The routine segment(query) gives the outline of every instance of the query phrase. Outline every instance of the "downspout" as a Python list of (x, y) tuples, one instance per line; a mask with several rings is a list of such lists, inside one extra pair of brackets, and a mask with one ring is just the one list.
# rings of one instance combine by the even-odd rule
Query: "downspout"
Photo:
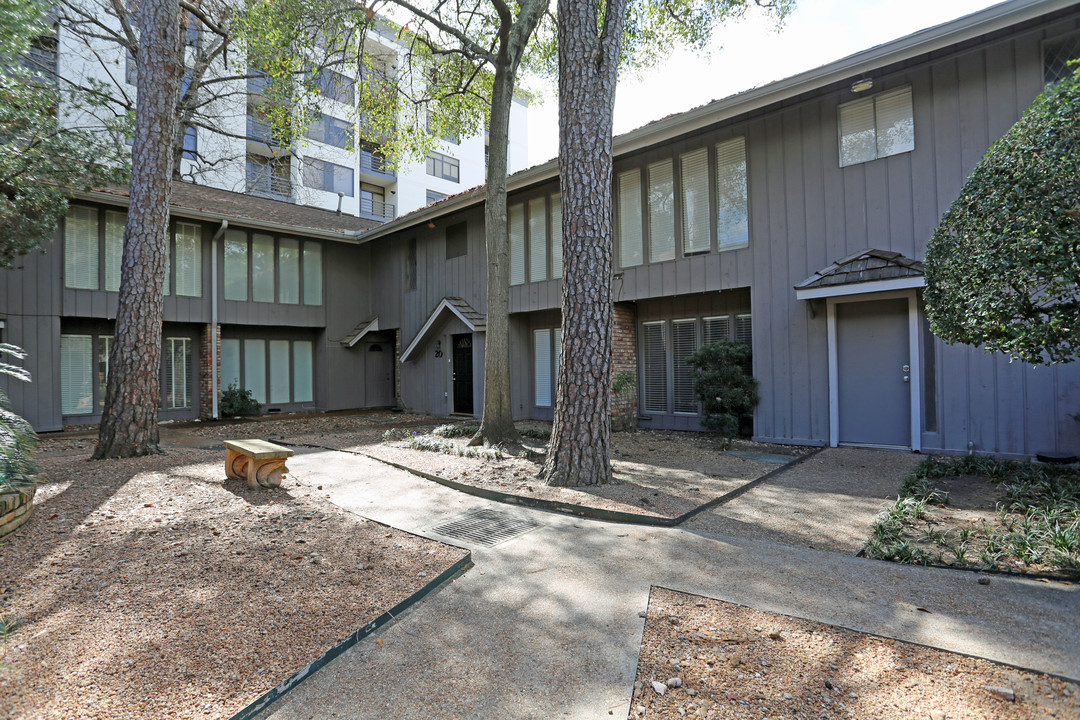
[(212, 419), (219, 420), (218, 366), (218, 261), (217, 245), (227, 229), (229, 224), (227, 219), (223, 219), (221, 225), (212, 238), (211, 247), (211, 280), (212, 296), (211, 319), (211, 383)]

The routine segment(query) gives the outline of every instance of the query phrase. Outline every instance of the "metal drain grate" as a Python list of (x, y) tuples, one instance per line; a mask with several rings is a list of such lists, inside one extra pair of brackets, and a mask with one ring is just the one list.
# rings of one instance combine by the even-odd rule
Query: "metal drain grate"
[(432, 531), (446, 537), (476, 542), (485, 545), (492, 546), (520, 535), (541, 526), (541, 523), (521, 518), (493, 509), (475, 509), (466, 512), (443, 524), (432, 528)]

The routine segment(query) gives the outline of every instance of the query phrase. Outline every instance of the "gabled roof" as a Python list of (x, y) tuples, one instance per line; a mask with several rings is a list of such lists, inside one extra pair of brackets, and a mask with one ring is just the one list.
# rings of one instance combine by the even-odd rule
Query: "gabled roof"
[(378, 316), (373, 316), (358, 324), (354, 329), (339, 341), (344, 347), (351, 348), (369, 332), (374, 332), (378, 330)]
[[(614, 138), (613, 149), (617, 158), (754, 111), (786, 101), (806, 93), (859, 77), (874, 70), (921, 56), (1075, 6), (1078, 0), (1008, 0), (982, 10), (868, 49), (814, 69), (724, 98), (650, 123)], [(484, 187), (480, 185), (392, 220), (377, 228), (360, 234), (360, 242), (372, 240), (484, 202)], [(507, 191), (511, 192), (559, 177), (558, 158), (508, 176)]]
[(402, 353), (400, 361), (410, 360), (414, 352), (424, 344), (446, 312), (456, 316), (473, 332), (484, 332), (486, 328), (486, 317), (477, 312), (463, 299), (456, 297), (445, 297), (435, 308), (417, 334)]
[(923, 263), (904, 256), (897, 252), (874, 249), (865, 249), (841, 259), (815, 273), (795, 286), (797, 299), (809, 299), (846, 294), (921, 287), (925, 285)]

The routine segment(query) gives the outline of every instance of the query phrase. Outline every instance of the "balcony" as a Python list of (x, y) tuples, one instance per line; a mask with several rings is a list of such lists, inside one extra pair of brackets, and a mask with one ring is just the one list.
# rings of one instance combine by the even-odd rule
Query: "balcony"
[(255, 196), (288, 202), (292, 202), (292, 184), (288, 178), (271, 175), (269, 171), (263, 170), (254, 170), (249, 167), (246, 182), (246, 193)]
[(388, 220), (395, 217), (395, 205), (367, 197), (362, 195), (360, 198), (360, 215), (362, 216)]
[(379, 153), (365, 148), (361, 148), (360, 153), (360, 169), (362, 173), (369, 173), (377, 175), (383, 178), (396, 178), (396, 170), (393, 164), (389, 160)]
[(261, 120), (250, 114), (247, 117), (246, 135), (248, 140), (258, 143), (262, 143), (269, 146), (279, 147), (283, 144), (278, 135), (274, 133), (271, 124), (265, 121)]

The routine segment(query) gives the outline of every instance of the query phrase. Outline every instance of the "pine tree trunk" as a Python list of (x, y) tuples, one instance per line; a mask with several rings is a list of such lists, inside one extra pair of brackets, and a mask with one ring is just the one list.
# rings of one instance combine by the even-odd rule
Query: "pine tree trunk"
[(125, 229), (119, 301), (102, 419), (94, 459), (137, 456), (160, 452), (157, 420), (160, 397), (160, 376), (163, 286), (168, 246), (169, 214), (168, 207), (173, 167), (173, 137), (180, 71), (179, 54), (179, 5), (177, 0), (140, 0), (141, 37), (137, 59), (139, 68), (135, 139), (132, 150), (132, 172), (129, 210)]
[(559, 49), (559, 93), (560, 168), (563, 211), (563, 239), (562, 336), (552, 439), (541, 476), (549, 485), (574, 486), (601, 484), (610, 480), (610, 416), (612, 365), (612, 122), (618, 61), (626, 0), (607, 2), (602, 26), (597, 18), (598, 3), (558, 0)]

